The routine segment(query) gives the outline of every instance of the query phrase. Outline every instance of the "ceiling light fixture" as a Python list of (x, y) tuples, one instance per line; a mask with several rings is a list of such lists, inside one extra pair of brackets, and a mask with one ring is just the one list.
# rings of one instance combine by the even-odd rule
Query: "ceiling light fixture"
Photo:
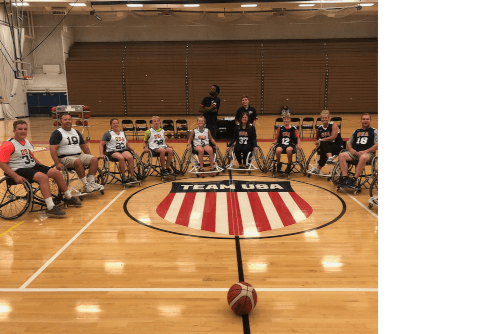
[(21, 2), (17, 3), (10, 3), (14, 6), (29, 6), (29, 3), (25, 2)]
[(201, 5), (197, 4), (184, 4), (184, 7), (198, 7)]
[(70, 6), (75, 6), (82, 7), (87, 5), (84, 3), (69, 3)]
[(359, 4), (359, 6), (372, 6), (375, 4), (371, 3), (362, 3), (364, 4)]
[(311, 7), (316, 5), (314, 4), (301, 4), (298, 6), (303, 7)]
[(127, 7), (143, 7), (143, 4), (127, 4)]
[(257, 4), (242, 4), (241, 7), (257, 7)]

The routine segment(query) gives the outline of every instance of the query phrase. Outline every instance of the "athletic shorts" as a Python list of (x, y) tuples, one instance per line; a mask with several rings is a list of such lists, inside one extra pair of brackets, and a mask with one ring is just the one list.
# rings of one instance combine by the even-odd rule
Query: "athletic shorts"
[[(349, 156), (352, 160), (352, 162), (358, 163), (357, 162), (359, 161), (359, 157), (352, 155), (348, 150), (347, 152)], [(369, 158), (367, 162), (367, 164), (371, 164), (372, 161), (375, 156), (375, 153), (364, 153), (366, 154), (370, 157)]]
[(111, 160), (113, 154), (115, 153), (119, 153), (124, 154), (122, 153), (128, 150), (124, 150), (122, 151), (110, 151), (112, 152), (105, 151), (104, 154)]
[(154, 148), (156, 149), (152, 149), (150, 150), (156, 154), (159, 154), (158, 150), (161, 148), (166, 150), (168, 147), (169, 146), (162, 146), (164, 147)]
[(286, 153), (286, 151), (288, 147), (292, 147), (294, 150), (295, 152), (295, 146), (293, 145), (287, 145), (280, 144), (276, 145), (276, 150), (279, 147), (281, 147), (283, 151), (282, 153)]
[(46, 174), (50, 171), (51, 168), (47, 166), (43, 165), (35, 164), (35, 166), (30, 168), (21, 168), (14, 170), (15, 173), (29, 181), (33, 181), (33, 178), (37, 172), (40, 172)]
[(74, 163), (77, 159), (81, 160), (84, 167), (88, 167), (90, 164), (90, 162), (93, 157), (92, 155), (82, 153), (82, 154), (73, 155), (69, 156), (66, 156), (62, 158), (59, 158), (59, 161), (67, 168), (74, 168)]

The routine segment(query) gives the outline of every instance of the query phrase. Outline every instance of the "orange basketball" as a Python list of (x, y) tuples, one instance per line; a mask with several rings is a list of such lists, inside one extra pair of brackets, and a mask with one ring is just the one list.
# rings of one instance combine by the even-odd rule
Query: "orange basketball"
[(76, 126), (77, 125), (81, 126), (83, 124), (81, 120), (77, 120), (76, 122)]
[(84, 126), (88, 126), (88, 122), (86, 121), (84, 121)]
[(255, 307), (257, 303), (257, 294), (255, 289), (249, 284), (245, 282), (238, 282), (240, 283), (233, 284), (229, 290), (227, 296), (228, 303), (232, 310), (237, 314), (249, 314)]
[(88, 106), (84, 106), (83, 109), (85, 111), (90, 111), (90, 107)]
[(52, 112), (56, 112), (56, 107), (52, 107), (51, 110)]

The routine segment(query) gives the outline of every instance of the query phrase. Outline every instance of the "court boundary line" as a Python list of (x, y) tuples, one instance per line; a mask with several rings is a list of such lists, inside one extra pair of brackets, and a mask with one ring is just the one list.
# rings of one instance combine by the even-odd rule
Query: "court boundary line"
[[(23, 288), (25, 289), (17, 288), (0, 288), (0, 292), (227, 292), (229, 288)], [(255, 288), (259, 292), (378, 292), (378, 288)]]
[(0, 234), (0, 238), (1, 237), (11, 231), (15, 228), (19, 226), (25, 222), (25, 220), (24, 220), (19, 223), (13, 226)]
[(350, 194), (343, 189), (341, 188), (344, 194), (348, 195), (350, 198), (356, 202), (361, 206), (367, 211), (371, 214), (378, 220), (378, 215), (376, 214), (371, 210), (363, 204)]
[(91, 224), (117, 200), (127, 189), (124, 189), (109, 203), (95, 216), (76, 234), (72, 238), (55, 254), (41, 267), (18, 289), (24, 289), (46, 269), (58, 256), (78, 238)]

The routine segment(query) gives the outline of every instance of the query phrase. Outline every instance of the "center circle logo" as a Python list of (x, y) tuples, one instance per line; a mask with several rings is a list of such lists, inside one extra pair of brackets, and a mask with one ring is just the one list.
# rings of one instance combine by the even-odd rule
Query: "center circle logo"
[(263, 177), (236, 177), (229, 180), (220, 177), (208, 180), (188, 179), (153, 185), (135, 192), (124, 202), (124, 210), (129, 217), (140, 224), (157, 230), (180, 235), (196, 237), (222, 239), (233, 239), (237, 236), (241, 238), (272, 238), (308, 232), (330, 225), (342, 217), (346, 207), (345, 202), (333, 192), (318, 186), (299, 181), (274, 179)]

